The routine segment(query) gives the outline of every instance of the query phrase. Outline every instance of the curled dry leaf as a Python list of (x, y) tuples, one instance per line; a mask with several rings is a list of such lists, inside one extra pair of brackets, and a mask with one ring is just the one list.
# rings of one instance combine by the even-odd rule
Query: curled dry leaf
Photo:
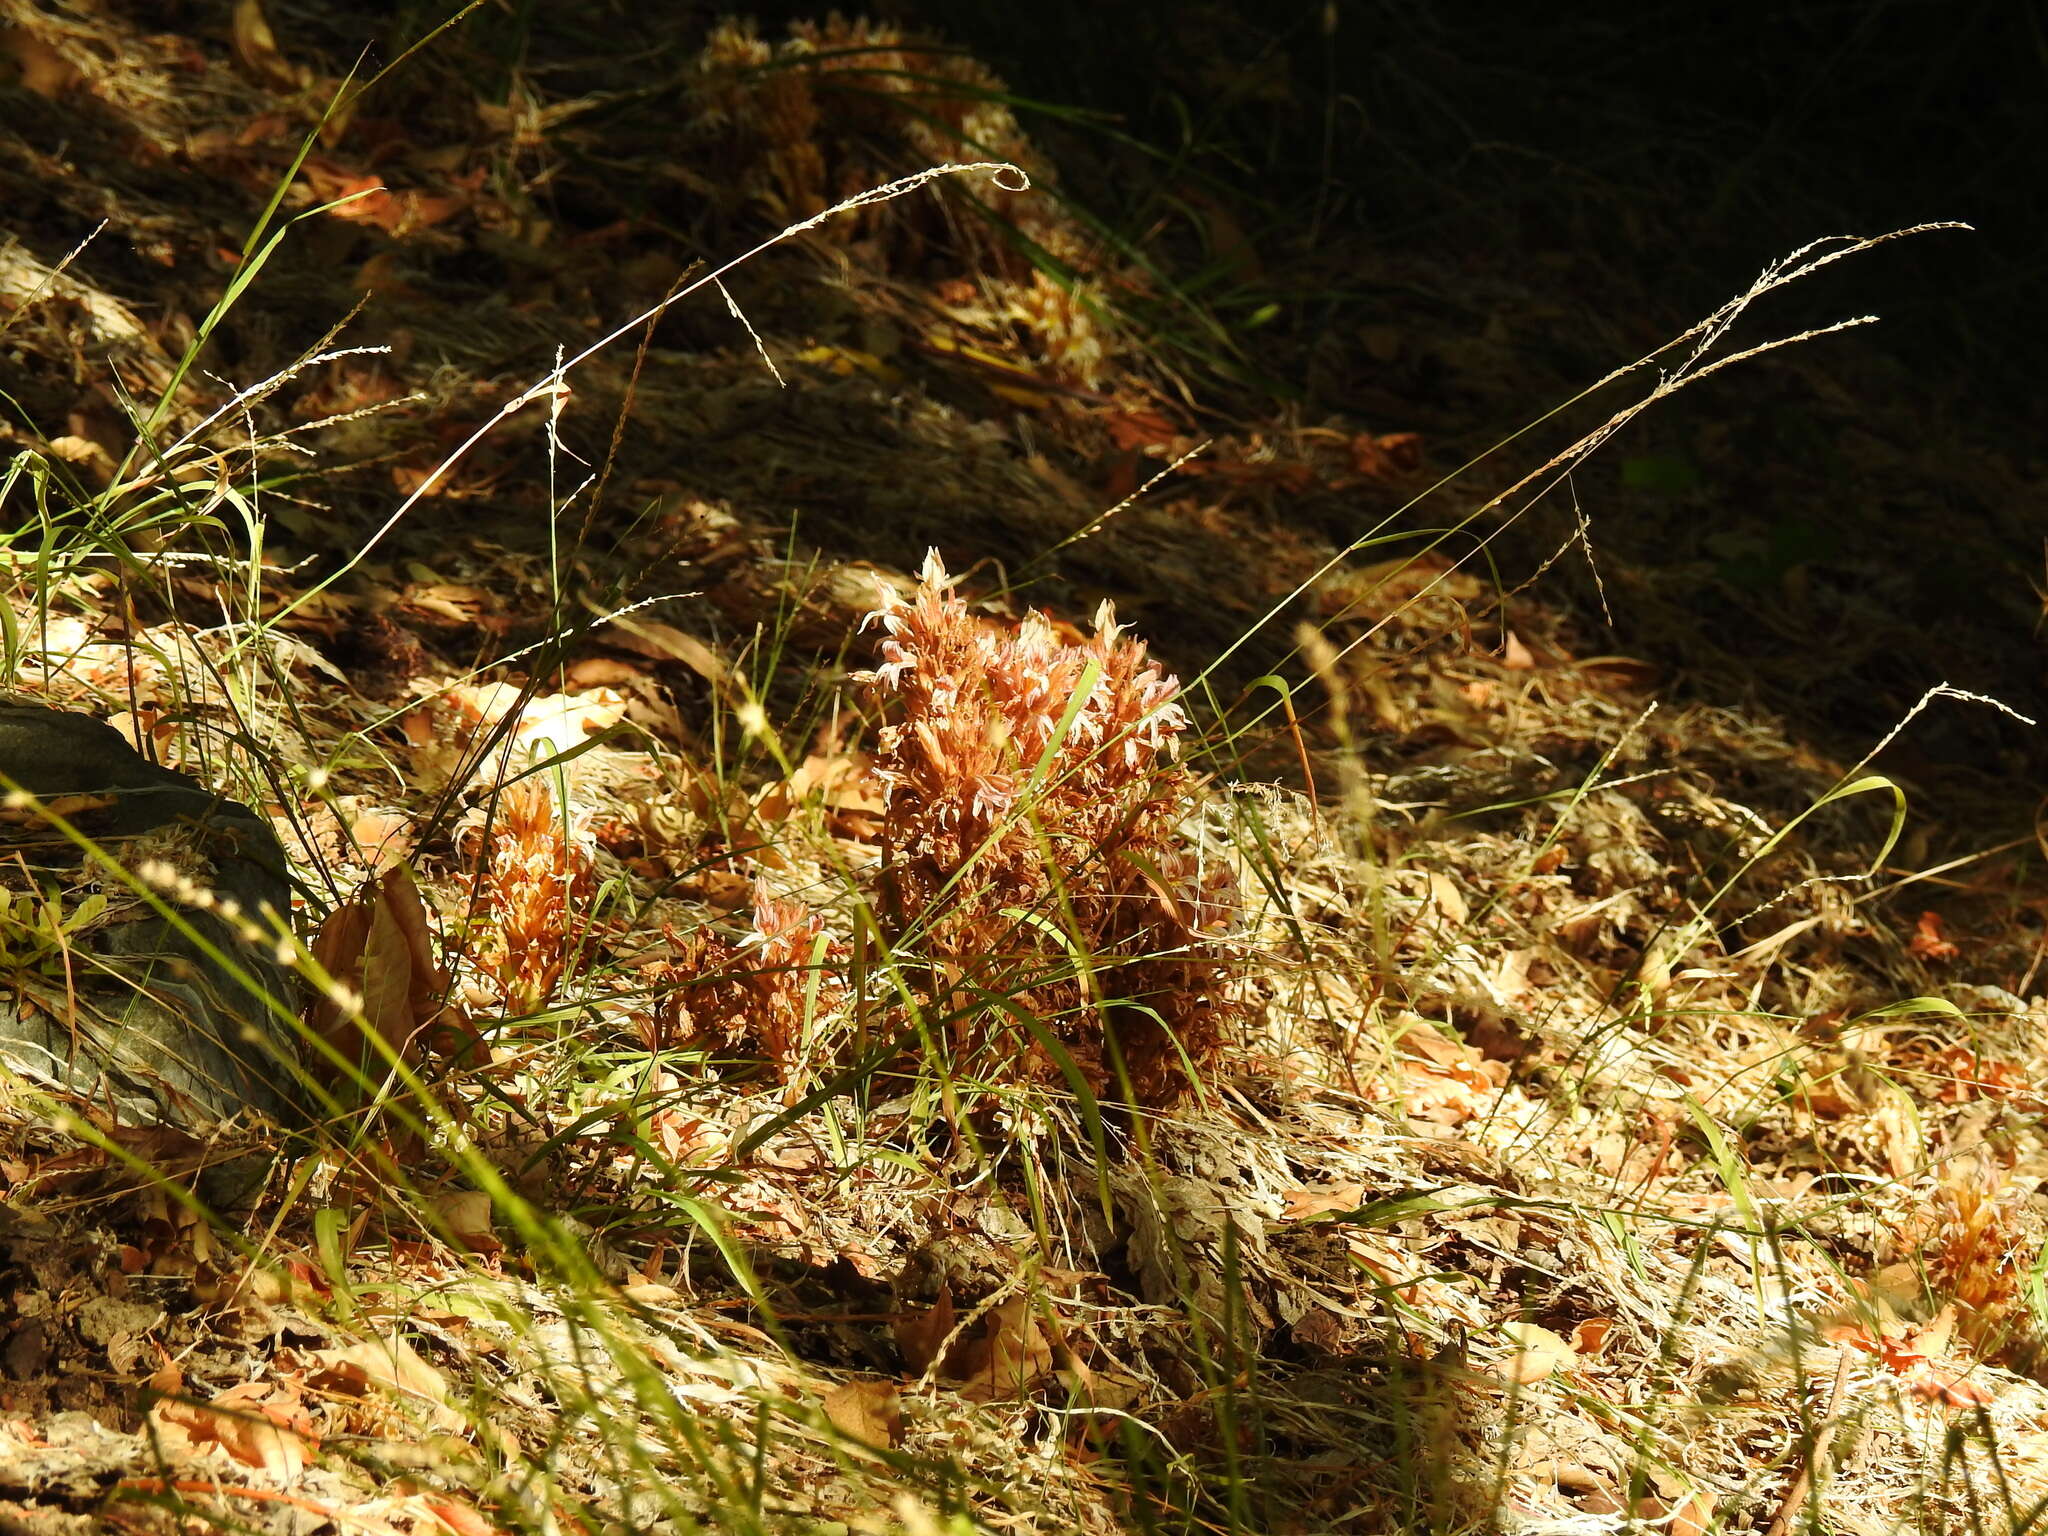
[(1961, 954), (1958, 946), (1943, 936), (1943, 919), (1935, 911), (1923, 911), (1917, 921), (1915, 931), (1907, 945), (1908, 953), (1929, 964), (1945, 964), (1953, 961)]
[(537, 756), (550, 757), (564, 753), (617, 724), (625, 715), (626, 699), (615, 690), (602, 687), (576, 693), (532, 694), (508, 681), (480, 685), (456, 684), (436, 697), (434, 704), (466, 732), (494, 729), (509, 715), (517, 713), (510, 740), (511, 759), (521, 767)]
[(449, 1404), (446, 1383), (440, 1372), (422, 1358), (404, 1338), (395, 1334), (389, 1338), (369, 1339), (345, 1348), (313, 1351), (314, 1368), (307, 1373), (308, 1383), (324, 1390), (361, 1397), (373, 1386), (399, 1399), (424, 1406), (435, 1429), (454, 1432), (464, 1427), (463, 1415)]
[(957, 1361), (963, 1395), (977, 1401), (1006, 1401), (1022, 1398), (1052, 1374), (1053, 1350), (1041, 1327), (1032, 1299), (1020, 1296), (996, 1305), (983, 1319), (977, 1333), (962, 1344)]
[(232, 15), (231, 45), (236, 62), (256, 82), (273, 89), (288, 91), (296, 90), (310, 79), (310, 72), (293, 65), (284, 57), (259, 0), (238, 0)]
[[(404, 1058), (416, 1061), (431, 1026), (452, 1032), (461, 1045), (476, 1039), (458, 1010), (445, 1002), (449, 980), (434, 959), (432, 937), (418, 888), (402, 863), (367, 883), (357, 897), (332, 912), (320, 928), (312, 947), (313, 958), (326, 973), (360, 999), (362, 1026), (383, 1039)], [(351, 1013), (333, 996), (317, 998), (306, 1014), (309, 1027), (344, 1056), (353, 1056), (359, 1041)]]
[(240, 1465), (284, 1482), (304, 1471), (307, 1450), (318, 1441), (311, 1434), (311, 1422), (294, 1396), (279, 1394), (270, 1383), (244, 1382), (203, 1404), (187, 1400), (165, 1399), (154, 1405), (149, 1415), (166, 1441), (202, 1450), (213, 1447)]
[(1855, 1317), (1821, 1329), (1823, 1338), (1872, 1355), (1918, 1398), (1947, 1407), (1985, 1406), (1994, 1401), (1994, 1393), (1969, 1378), (1974, 1362), (1949, 1354), (1958, 1321), (1958, 1309), (1953, 1303), (1945, 1305), (1927, 1322), (1915, 1326), (1892, 1315), (1889, 1307), (1881, 1305), (1875, 1318)]
[(479, 1191), (458, 1191), (438, 1197), (433, 1204), (449, 1234), (464, 1247), (475, 1253), (488, 1256), (503, 1252), (505, 1245), (495, 1234), (492, 1219), (492, 1203), (489, 1194)]
[(1576, 1354), (1587, 1358), (1596, 1357), (1604, 1351), (1613, 1333), (1614, 1319), (1597, 1317), (1584, 1320), (1573, 1331), (1571, 1343)]
[(1571, 1344), (1553, 1331), (1531, 1323), (1516, 1322), (1503, 1325), (1502, 1332), (1515, 1348), (1506, 1373), (1509, 1380), (1519, 1385), (1529, 1385), (1546, 1379), (1557, 1372), (1574, 1368), (1579, 1364), (1578, 1354)]

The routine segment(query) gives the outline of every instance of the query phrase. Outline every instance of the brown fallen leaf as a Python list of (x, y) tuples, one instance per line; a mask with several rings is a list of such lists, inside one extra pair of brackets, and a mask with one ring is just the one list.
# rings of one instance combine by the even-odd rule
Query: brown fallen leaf
[(1604, 1351), (1614, 1328), (1614, 1322), (1612, 1318), (1597, 1317), (1581, 1321), (1574, 1330), (1571, 1341), (1574, 1351), (1581, 1357), (1596, 1357)]
[(401, 1336), (395, 1334), (388, 1338), (368, 1339), (345, 1348), (313, 1351), (310, 1356), (313, 1366), (306, 1374), (309, 1384), (325, 1390), (361, 1397), (372, 1385), (392, 1396), (424, 1406), (435, 1428), (452, 1432), (464, 1427), (463, 1415), (449, 1403), (445, 1378)]
[(893, 1330), (907, 1368), (914, 1374), (921, 1376), (932, 1368), (956, 1322), (956, 1313), (950, 1286), (944, 1286), (932, 1308), (905, 1314), (897, 1319)]
[(1355, 1210), (1364, 1205), (1368, 1198), (1366, 1187), (1358, 1183), (1346, 1183), (1314, 1189), (1299, 1189), (1283, 1192), (1284, 1207), (1281, 1220), (1296, 1221), (1329, 1213)]
[(504, 1252), (505, 1245), (495, 1234), (492, 1218), (492, 1202), (489, 1194), (479, 1191), (459, 1191), (437, 1197), (433, 1205), (453, 1238), (472, 1252), (488, 1256)]
[(1520, 1385), (1527, 1385), (1542, 1381), (1562, 1370), (1569, 1370), (1579, 1364), (1578, 1354), (1571, 1344), (1553, 1331), (1532, 1323), (1515, 1322), (1503, 1325), (1502, 1332), (1516, 1348), (1507, 1370), (1508, 1379)]
[(1020, 1398), (1052, 1375), (1053, 1349), (1041, 1328), (1032, 1299), (1020, 1297), (995, 1305), (982, 1321), (978, 1335), (967, 1340), (959, 1351), (957, 1365), (963, 1395), (975, 1401), (1008, 1401)]
[(715, 687), (725, 685), (730, 670), (725, 662), (702, 641), (668, 624), (632, 616), (622, 616), (613, 620), (606, 638), (610, 644), (654, 660), (680, 662)]
[(903, 1415), (899, 1388), (894, 1382), (855, 1380), (842, 1383), (823, 1395), (822, 1406), (830, 1422), (844, 1434), (865, 1444), (892, 1449), (900, 1443), (903, 1421)]
[(162, 1435), (173, 1444), (184, 1443), (201, 1450), (212, 1447), (243, 1466), (284, 1482), (298, 1476), (304, 1469), (312, 1438), (310, 1421), (294, 1397), (285, 1394), (271, 1401), (275, 1389), (271, 1383), (244, 1382), (216, 1396), (208, 1404), (167, 1397), (153, 1406), (150, 1415)]
[(1959, 1314), (1954, 1303), (1945, 1304), (1929, 1321), (1916, 1325), (1897, 1317), (1881, 1299), (1875, 1317), (1854, 1316), (1821, 1329), (1824, 1339), (1873, 1355), (1917, 1397), (1948, 1407), (1984, 1406), (1994, 1401), (1994, 1393), (1969, 1377), (1975, 1363), (1949, 1354)]
[(25, 90), (47, 99), (54, 99), (79, 82), (82, 74), (52, 45), (23, 27), (16, 26), (0, 29), (0, 52), (15, 65), (19, 73), (18, 83)]
[[(401, 863), (367, 882), (356, 898), (333, 911), (321, 926), (312, 947), (313, 958), (329, 977), (351, 989), (359, 999), (362, 1023), (409, 1061), (418, 1059), (430, 1027), (452, 1033), (456, 1045), (474, 1044), (476, 1037), (459, 1011), (446, 1002), (449, 980), (434, 959), (432, 938), (421, 898), (408, 868)], [(353, 1017), (334, 998), (322, 996), (307, 1009), (307, 1025), (337, 1050), (352, 1056), (361, 1043)]]
[(1704, 1536), (1710, 1527), (1715, 1504), (1712, 1494), (1695, 1490), (1676, 1501), (1656, 1495), (1644, 1495), (1635, 1500), (1635, 1515), (1638, 1521), (1666, 1532), (1671, 1536)]
[(310, 72), (292, 64), (284, 57), (259, 0), (238, 0), (232, 15), (231, 46), (236, 61), (246, 73), (258, 83), (276, 90), (292, 91), (300, 88), (310, 77)]

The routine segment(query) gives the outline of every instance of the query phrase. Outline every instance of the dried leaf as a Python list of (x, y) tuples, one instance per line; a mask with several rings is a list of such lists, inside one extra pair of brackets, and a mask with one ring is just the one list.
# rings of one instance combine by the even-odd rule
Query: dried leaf
[(1368, 1198), (1366, 1187), (1356, 1182), (1313, 1189), (1299, 1189), (1283, 1192), (1282, 1197), (1285, 1202), (1281, 1220), (1296, 1221), (1333, 1212), (1351, 1211), (1363, 1206)]
[(625, 716), (626, 698), (611, 688), (597, 688), (583, 693), (525, 695), (525, 691), (510, 682), (485, 685), (458, 684), (442, 693), (436, 703), (453, 712), (464, 729), (494, 728), (509, 714), (518, 714), (511, 741), (512, 759), (522, 766), (536, 756), (559, 756), (619, 722)]
[(322, 1389), (360, 1395), (365, 1385), (373, 1385), (396, 1397), (425, 1405), (435, 1428), (454, 1431), (464, 1426), (463, 1416), (448, 1403), (446, 1381), (402, 1336), (394, 1335), (387, 1339), (369, 1339), (345, 1348), (312, 1352), (316, 1368), (307, 1379)]
[(1006, 1401), (1020, 1398), (1052, 1374), (1053, 1349), (1039, 1326), (1035, 1308), (1030, 1298), (1016, 1298), (997, 1305), (984, 1318), (979, 1336), (967, 1341), (959, 1352), (958, 1367), (963, 1395), (978, 1401)]
[(1929, 964), (1945, 964), (1958, 958), (1960, 951), (1957, 945), (1943, 937), (1943, 920), (1937, 912), (1923, 911), (1918, 919), (1915, 930), (1906, 947), (1909, 953)]
[(471, 1505), (442, 1494), (425, 1496), (423, 1501), (426, 1511), (453, 1536), (502, 1536), (503, 1528), (485, 1516)]
[(231, 45), (235, 59), (245, 72), (260, 84), (279, 90), (296, 90), (306, 81), (306, 73), (285, 59), (264, 13), (261, 0), (237, 0), (232, 16)]
[(704, 642), (670, 625), (633, 616), (614, 618), (608, 638), (611, 644), (654, 660), (679, 661), (712, 685), (723, 687), (731, 670)]
[[(354, 900), (335, 910), (322, 925), (312, 947), (314, 960), (336, 981), (356, 991), (364, 1025), (403, 1055), (416, 1059), (426, 1025), (444, 1022), (461, 1031), (466, 1026), (443, 1006), (449, 981), (434, 960), (432, 939), (423, 904), (409, 870), (401, 863), (368, 883)], [(336, 1000), (322, 996), (308, 1011), (308, 1025), (337, 1049), (348, 1053), (357, 1042), (353, 1022)]]
[(1516, 1347), (1508, 1369), (1508, 1378), (1521, 1386), (1542, 1381), (1559, 1371), (1575, 1368), (1579, 1363), (1577, 1352), (1569, 1342), (1550, 1330), (1532, 1323), (1516, 1322), (1503, 1325), (1502, 1332)]
[(56, 48), (24, 27), (17, 26), (0, 29), (0, 52), (13, 62), (19, 72), (19, 86), (32, 93), (50, 100), (58, 97), (79, 81), (81, 74)]
[(1469, 920), (1469, 907), (1455, 883), (1445, 874), (1433, 870), (1428, 873), (1430, 901), (1445, 925), (1452, 932), (1461, 931)]
[(1950, 1362), (1928, 1361), (1906, 1375), (1908, 1389), (1923, 1399), (1947, 1407), (1986, 1407), (1995, 1400), (1995, 1395), (1985, 1387), (1967, 1378), (1967, 1367)]
[(1704, 1536), (1713, 1527), (1716, 1502), (1714, 1495), (1704, 1490), (1694, 1490), (1677, 1506), (1666, 1529), (1668, 1536)]
[(279, 1482), (297, 1477), (305, 1468), (308, 1442), (293, 1422), (311, 1428), (295, 1401), (276, 1405), (265, 1400), (273, 1389), (269, 1384), (250, 1382), (232, 1388), (205, 1404), (176, 1399), (161, 1400), (151, 1410), (151, 1417), (168, 1438), (201, 1449), (212, 1446), (242, 1466), (265, 1473)]
[(901, 1316), (895, 1324), (894, 1333), (907, 1367), (913, 1374), (922, 1375), (931, 1369), (956, 1322), (956, 1314), (950, 1286), (942, 1288), (933, 1308)]
[(893, 1382), (856, 1380), (842, 1383), (824, 1394), (822, 1405), (829, 1421), (844, 1434), (865, 1444), (892, 1449), (900, 1442), (903, 1418), (899, 1387)]
[(1571, 1342), (1575, 1352), (1582, 1357), (1597, 1357), (1605, 1349), (1614, 1328), (1614, 1322), (1612, 1318), (1597, 1317), (1582, 1321), (1574, 1330)]
[(503, 1252), (505, 1244), (495, 1236), (492, 1218), (492, 1202), (489, 1194), (479, 1191), (458, 1191), (440, 1197), (433, 1203), (450, 1235), (473, 1253), (492, 1255)]

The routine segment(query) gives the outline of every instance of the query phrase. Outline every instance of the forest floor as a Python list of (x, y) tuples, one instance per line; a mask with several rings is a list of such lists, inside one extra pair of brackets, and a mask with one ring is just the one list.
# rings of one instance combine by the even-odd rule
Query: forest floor
[[(1377, 318), (1319, 338), (1205, 300), (1219, 286), (1306, 292), (1364, 253), (1335, 239), (1281, 270), (1214, 197), (1179, 191), (1140, 242), (1070, 199), (989, 68), (860, 22), (714, 31), (665, 53), (490, 73), (443, 37), (360, 89), (347, 18), (241, 4), (217, 31), (5, 0), (0, 33), (5, 633), (14, 695), (108, 717), (143, 750), (268, 815), (292, 860), (308, 1031), (354, 1052), (359, 1023), (388, 1047), (368, 1074), (327, 1073), (319, 1124), (170, 1138), (20, 1083), (0, 1103), (0, 1522), (20, 1531), (1085, 1531), (2029, 1529), (2048, 1505), (2047, 884), (2026, 781), (2041, 751), (2005, 705), (2037, 596), (1961, 533), (1927, 558), (1985, 618), (1941, 637), (1958, 690), (1905, 664), (1931, 620), (1883, 556), (1826, 546), (1811, 507), (1852, 502), (1880, 529), (1927, 522), (1936, 483), (1989, 508), (2024, 499), (2028, 467), (1926, 430), (1939, 406), (1835, 334), (1708, 371), (1773, 336), (1749, 310), (1892, 248), (1836, 241), (1733, 288), (1708, 330), (1658, 329), (1627, 303), (1570, 309), (1508, 263), (1372, 256)], [(194, 1170), (275, 1155), (246, 1209), (206, 1210)], [(1340, 410), (1261, 386), (1301, 369)], [(1717, 526), (1725, 501), (1798, 509)]]

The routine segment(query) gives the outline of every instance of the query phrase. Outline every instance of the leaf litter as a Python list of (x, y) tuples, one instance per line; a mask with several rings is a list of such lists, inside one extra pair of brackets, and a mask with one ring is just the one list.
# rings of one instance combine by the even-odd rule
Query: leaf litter
[[(247, 326), (253, 393), (175, 367), (195, 316), (130, 310), (48, 251), (9, 250), (0, 280), (33, 414), (67, 430), (9, 443), (111, 486), (127, 452), (120, 384), (188, 436), (132, 478), (127, 516), (149, 601), (89, 559), (52, 572), (40, 607), (11, 596), (23, 694), (110, 714), (160, 755), (265, 808), (302, 859), (302, 927), (341, 994), (313, 1001), (312, 1027), (344, 1054), (364, 1026), (448, 1108), (422, 1123), (378, 1100), (330, 1145), (272, 1166), (234, 1243), (123, 1170), (178, 1151), (81, 1104), (57, 1121), (25, 1096), (0, 1146), (10, 1386), (0, 1497), (23, 1509), (171, 1500), (191, 1520), (408, 1531), (713, 1524), (735, 1496), (777, 1527), (913, 1528), (949, 1496), (988, 1526), (1110, 1530), (1175, 1509), (1209, 1520), (1239, 1458), (1297, 1529), (1489, 1518), (1528, 1532), (1654, 1522), (1686, 1533), (1778, 1514), (1805, 1476), (1847, 1529), (1964, 1519), (1952, 1436), (2019, 1509), (2048, 1491), (2035, 1303), (2046, 1004), (2001, 906), (2009, 863), (1967, 871), (1934, 908), (1883, 902), (1861, 877), (1891, 829), (1868, 801), (1828, 798), (1849, 774), (1762, 717), (1696, 702), (1660, 705), (1657, 669), (1607, 652), (1588, 622), (1436, 551), (1375, 562), (1278, 514), (1286, 499), (1405, 496), (1426, 444), (1367, 424), (1197, 426), (1164, 367), (1088, 298), (1144, 279), (1097, 256), (981, 64), (837, 19), (773, 41), (724, 23), (691, 64), (689, 150), (657, 171), (706, 200), (715, 233), (806, 217), (887, 176), (889, 147), (1024, 165), (1038, 188), (994, 227), (942, 202), (867, 206), (734, 286), (753, 338), (688, 312), (632, 365), (600, 357), (554, 423), (518, 414), (448, 475), (438, 466), (598, 317), (596, 274), (657, 299), (676, 274), (644, 229), (555, 227), (535, 189), (592, 146), (577, 100), (376, 118), (346, 107), (290, 183), (322, 264), (285, 249), (243, 300), (269, 317), (344, 314), (331, 269), (387, 294), (376, 354), (292, 359)], [(59, 229), (110, 216), (139, 250), (218, 271), (318, 112), (316, 55), (243, 0), (226, 45), (19, 14), (5, 36), (25, 90), (117, 108), (150, 158), (205, 190), (183, 205), (108, 165), (38, 194)], [(1274, 602), (1308, 627), (1292, 671), (1312, 715), (1172, 763), (1171, 672), (1119, 647), (1108, 599), (1194, 672)], [(254, 468), (316, 452), (341, 468), (271, 493), (269, 547), (178, 565), (142, 536), (192, 493), (228, 528), (248, 446), (207, 427), (261, 419)], [(232, 1125), (183, 1164), (191, 1188), (272, 1136)], [(495, 294), (435, 274), (437, 254), (488, 249), (507, 264)], [(369, 556), (335, 533), (382, 524), (392, 486), (422, 509)], [(915, 700), (920, 659), (950, 645), (944, 706)], [(1089, 521), (1205, 441), (1160, 496)], [(1022, 604), (1004, 577), (1059, 547), (1046, 581)], [(874, 105), (936, 78), (948, 87), (913, 112)], [(49, 151), (14, 138), (9, 178), (48, 167)], [(997, 228), (1087, 275), (1062, 284)], [(630, 442), (581, 437), (632, 407)], [(767, 381), (754, 345), (806, 365)], [(346, 580), (300, 574), (342, 550)]]

